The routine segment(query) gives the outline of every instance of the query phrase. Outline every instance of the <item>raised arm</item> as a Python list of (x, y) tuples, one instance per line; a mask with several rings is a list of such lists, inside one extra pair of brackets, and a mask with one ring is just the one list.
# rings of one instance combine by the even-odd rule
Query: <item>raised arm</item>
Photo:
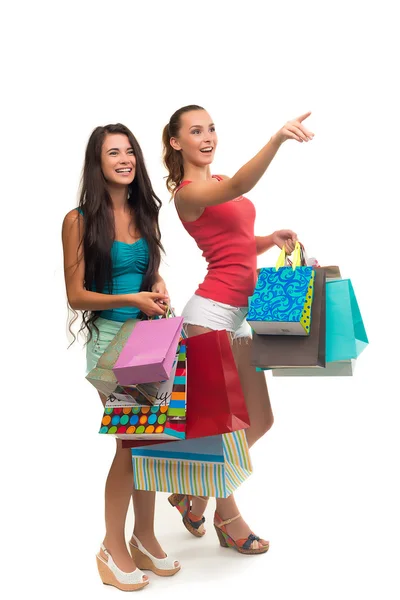
[(307, 130), (302, 123), (312, 113), (308, 112), (294, 120), (290, 121), (272, 137), (268, 143), (261, 149), (259, 153), (237, 171), (232, 178), (223, 180), (217, 185), (213, 182), (208, 181), (200, 182), (193, 182), (189, 185), (183, 187), (178, 193), (176, 197), (179, 203), (188, 207), (199, 208), (225, 203), (248, 192), (255, 186), (267, 169), (283, 142), (289, 139), (294, 139), (301, 143), (312, 140), (314, 134)]
[(166, 311), (156, 304), (156, 300), (167, 300), (165, 294), (150, 292), (142, 292), (134, 294), (113, 295), (94, 292), (85, 289), (84, 284), (85, 265), (82, 247), (80, 243), (84, 225), (82, 216), (75, 209), (65, 216), (62, 228), (62, 238), (64, 257), (64, 271), (68, 301), (71, 307), (76, 310), (83, 310), (98, 311), (129, 306), (138, 308), (148, 316), (161, 315)]

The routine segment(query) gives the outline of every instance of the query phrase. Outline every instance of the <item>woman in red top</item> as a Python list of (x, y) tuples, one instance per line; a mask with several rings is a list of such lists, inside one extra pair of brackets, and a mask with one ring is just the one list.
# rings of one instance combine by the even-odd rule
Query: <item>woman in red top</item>
[[(213, 330), (227, 330), (231, 335), (233, 350), (247, 404), (251, 425), (245, 432), (250, 447), (269, 430), (274, 422), (264, 374), (250, 365), (251, 331), (246, 321), (248, 297), (253, 293), (256, 281), (256, 257), (275, 245), (281, 248), (285, 245), (288, 254), (292, 253), (297, 237), (291, 230), (281, 230), (264, 237), (254, 237), (255, 209), (251, 201), (242, 196), (253, 188), (265, 172), (283, 142), (291, 138), (301, 143), (310, 141), (314, 135), (304, 127), (303, 122), (312, 113), (307, 113), (288, 123), (271, 138), (264, 148), (232, 177), (212, 175), (210, 169), (217, 145), (217, 135), (211, 117), (201, 106), (191, 105), (180, 109), (173, 114), (163, 133), (164, 163), (168, 171), (167, 188), (174, 195), (175, 205), (182, 224), (196, 242), (208, 264), (207, 276), (182, 311), (189, 335), (198, 335)], [(233, 496), (225, 499), (217, 499), (214, 521), (221, 544), (236, 548), (240, 553), (257, 554), (268, 551), (269, 543), (255, 535), (240, 515)], [(185, 526), (193, 535), (202, 536), (205, 532), (203, 515), (208, 499), (173, 495), (169, 500), (181, 512)]]

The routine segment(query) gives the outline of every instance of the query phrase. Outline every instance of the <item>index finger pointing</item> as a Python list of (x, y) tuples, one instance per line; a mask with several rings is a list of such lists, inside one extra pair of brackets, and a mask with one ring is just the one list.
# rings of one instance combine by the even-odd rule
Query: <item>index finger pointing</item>
[(311, 115), (311, 111), (309, 112), (308, 112), (304, 114), (297, 118), (298, 121), (301, 122), (307, 118)]

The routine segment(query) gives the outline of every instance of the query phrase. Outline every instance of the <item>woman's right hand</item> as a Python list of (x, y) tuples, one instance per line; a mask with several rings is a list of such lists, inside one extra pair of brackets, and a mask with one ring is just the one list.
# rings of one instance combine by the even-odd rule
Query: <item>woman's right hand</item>
[[(167, 304), (168, 298), (165, 294), (153, 292), (140, 292), (134, 295), (133, 299), (133, 303), (138, 309), (145, 314), (150, 317), (160, 315), (164, 315), (167, 309)], [(159, 302), (165, 302), (165, 305), (160, 305)]]
[(287, 122), (274, 136), (280, 144), (289, 139), (294, 139), (302, 143), (303, 141), (307, 142), (313, 139), (314, 134), (306, 129), (301, 123), (312, 114), (308, 112), (295, 119)]

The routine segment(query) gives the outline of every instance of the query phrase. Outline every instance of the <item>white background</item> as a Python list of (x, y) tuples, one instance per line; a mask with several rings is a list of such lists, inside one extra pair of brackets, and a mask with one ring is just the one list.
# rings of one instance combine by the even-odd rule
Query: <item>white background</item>
[[(279, 228), (292, 228), (321, 264), (339, 264), (343, 276), (352, 278), (371, 344), (359, 358), (355, 378), (268, 380), (276, 424), (253, 450), (254, 474), (237, 493), (239, 505), (254, 530), (271, 541), (270, 551), (263, 557), (243, 557), (219, 547), (212, 526), (212, 507), (207, 511), (208, 533), (202, 541), (190, 537), (160, 493), (157, 509), (157, 531), (166, 551), (182, 560), (183, 572), (168, 581), (153, 577), (145, 597), (176, 598), (189, 592), (195, 595), (319, 599), (399, 599), (399, 480), (398, 221), (397, 211), (399, 151), (398, 36), (392, 1), (220, 2), (194, 2), (17, 2), (3, 10), (1, 42), (2, 69), (1, 126), (2, 210), (1, 224), (3, 383), (2, 424), (2, 554), (7, 573), (2, 580), (9, 597), (110, 597), (118, 592), (100, 584), (93, 558), (103, 535), (103, 486), (113, 454), (113, 442), (97, 434), (102, 409), (95, 391), (84, 378), (84, 352), (76, 345), (67, 351), (66, 302), (62, 270), (61, 225), (64, 214), (77, 205), (77, 192), (86, 142), (94, 126), (120, 121), (130, 127), (140, 142), (154, 187), (163, 201), (161, 224), (167, 258), (162, 270), (178, 313), (206, 271), (198, 249), (178, 222), (162, 179), (160, 131), (176, 109), (191, 102), (205, 106), (215, 121), (220, 140), (213, 172), (232, 175), (288, 120), (312, 109), (307, 125), (316, 135), (310, 144), (286, 143), (257, 187), (249, 195), (257, 207), (257, 234), (267, 234)], [(274, 264), (276, 250), (260, 257), (259, 266)]]

